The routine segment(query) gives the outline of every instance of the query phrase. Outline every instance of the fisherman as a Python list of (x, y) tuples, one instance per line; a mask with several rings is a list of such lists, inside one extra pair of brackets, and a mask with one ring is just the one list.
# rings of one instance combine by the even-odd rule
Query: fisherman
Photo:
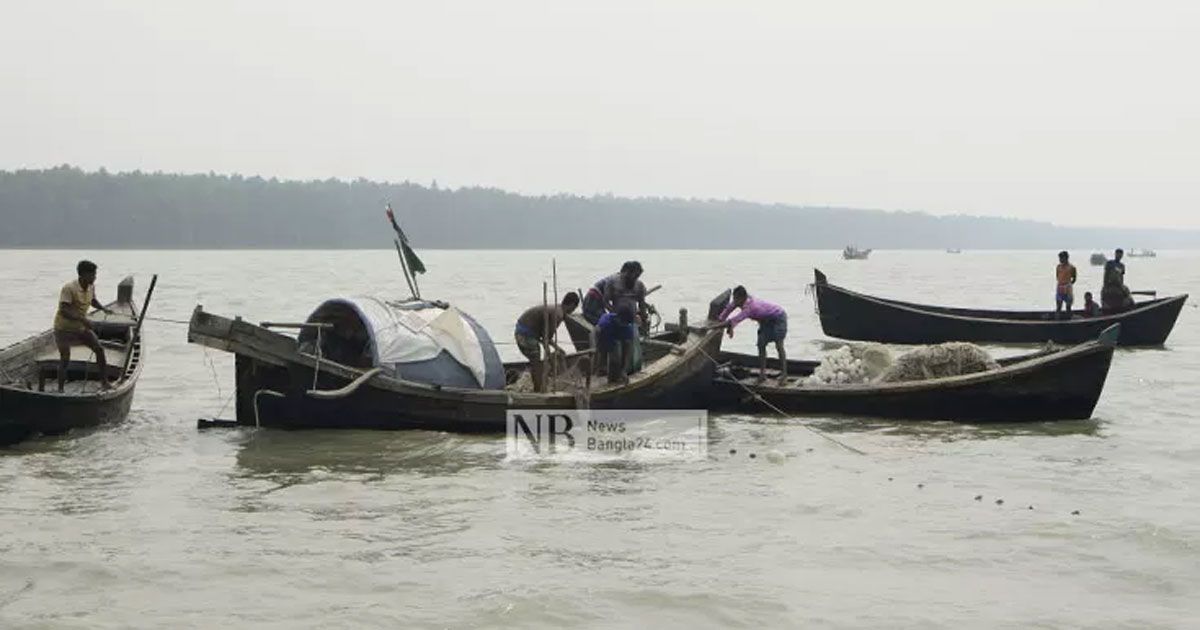
[[(647, 290), (640, 278), (644, 270), (639, 261), (628, 261), (622, 265), (622, 271), (605, 287), (604, 296), (605, 309), (615, 314), (622, 304), (630, 304), (636, 313), (635, 322), (635, 330), (644, 334), (648, 333), (650, 309), (646, 302)], [(635, 335), (629, 361), (630, 373), (640, 371), (642, 364), (642, 356), (639, 335)]]
[(563, 297), (560, 305), (552, 306), (541, 305), (528, 308), (518, 319), (515, 326), (515, 338), (518, 349), (529, 360), (535, 391), (543, 393), (545, 384), (545, 368), (550, 357), (542, 358), (541, 351), (543, 343), (559, 354), (567, 354), (553, 340), (554, 333), (567, 315), (573, 312), (580, 302), (578, 294), (572, 291)]
[(609, 284), (616, 281), (619, 276), (627, 272), (631, 262), (627, 262), (622, 265), (620, 272), (606, 276), (595, 282), (593, 286), (588, 289), (583, 297), (582, 306), (582, 315), (586, 321), (595, 326), (606, 311), (604, 296)]
[(60, 357), (57, 377), (59, 393), (64, 392), (72, 345), (82, 345), (93, 352), (100, 369), (100, 382), (103, 389), (111, 389), (107, 374), (106, 355), (87, 315), (90, 308), (94, 307), (108, 314), (112, 313), (95, 299), (94, 289), (97, 272), (97, 264), (87, 260), (82, 260), (77, 265), (77, 279), (69, 282), (62, 287), (53, 327), (54, 338)]
[(1106, 313), (1115, 313), (1123, 311), (1133, 306), (1132, 296), (1124, 281), (1126, 268), (1122, 261), (1124, 253), (1122, 249), (1115, 250), (1113, 259), (1106, 262), (1104, 269), (1104, 276), (1101, 297), (1102, 310)]
[(1066, 318), (1069, 319), (1073, 302), (1073, 287), (1077, 279), (1077, 270), (1069, 261), (1069, 255), (1067, 251), (1060, 251), (1058, 255), (1059, 263), (1056, 268), (1056, 307), (1055, 311), (1056, 316), (1060, 314), (1065, 306)]
[[(761, 299), (749, 296), (745, 287), (739, 285), (733, 291), (732, 300), (723, 310), (718, 317), (719, 323), (710, 328), (726, 327), (728, 336), (733, 337), (733, 328), (743, 320), (749, 318), (758, 322), (757, 346), (760, 363), (759, 383), (766, 380), (766, 346), (774, 342), (780, 361), (780, 385), (785, 384), (787, 380), (787, 362), (784, 341), (787, 331), (787, 316), (785, 310), (780, 306)], [(738, 314), (730, 317), (731, 312), (737, 308)]]
[(632, 371), (633, 349), (637, 335), (633, 303), (623, 302), (618, 307), (616, 312), (608, 312), (601, 316), (595, 328), (595, 345), (597, 352), (596, 369), (606, 371), (608, 384), (628, 384), (628, 374)]
[(1097, 317), (1101, 315), (1101, 308), (1099, 304), (1094, 301), (1093, 294), (1090, 292), (1085, 292), (1085, 303), (1083, 307), (1083, 312), (1086, 317)]

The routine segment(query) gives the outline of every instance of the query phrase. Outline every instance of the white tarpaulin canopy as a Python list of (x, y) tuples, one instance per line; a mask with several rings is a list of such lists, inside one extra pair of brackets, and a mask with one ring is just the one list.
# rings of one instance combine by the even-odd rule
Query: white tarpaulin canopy
[(309, 316), (309, 321), (320, 320), (323, 313), (339, 306), (352, 308), (366, 327), (375, 365), (397, 367), (434, 360), (444, 351), (456, 362), (470, 371), (479, 387), (488, 387), (489, 366), (502, 370), (492, 342), (480, 328), (484, 340), (476, 332), (476, 324), (455, 307), (422, 302), (390, 302), (374, 297), (352, 297), (326, 301)]

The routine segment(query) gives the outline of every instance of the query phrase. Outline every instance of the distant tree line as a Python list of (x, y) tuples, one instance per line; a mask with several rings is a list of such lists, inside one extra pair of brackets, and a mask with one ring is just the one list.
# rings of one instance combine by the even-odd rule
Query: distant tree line
[(568, 195), (524, 196), (489, 188), (446, 189), (409, 183), (383, 183), (364, 180), (285, 181), (240, 175), (88, 172), (69, 166), (40, 170), (0, 171), (0, 248), (389, 248), (392, 241), (383, 216), (383, 203), (390, 202), (417, 248), (552, 248), (605, 249), (702, 248), (839, 249), (848, 244), (877, 248), (1030, 248), (1193, 247), (1200, 243), (1200, 231), (1065, 228), (1035, 221), (965, 216), (933, 216), (926, 213), (760, 204), (739, 201)]

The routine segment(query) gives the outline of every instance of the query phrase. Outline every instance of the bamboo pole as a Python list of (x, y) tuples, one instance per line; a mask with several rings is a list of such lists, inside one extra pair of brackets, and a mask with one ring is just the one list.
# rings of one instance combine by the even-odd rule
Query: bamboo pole
[[(552, 273), (553, 299), (554, 297), (553, 307), (558, 308), (560, 304), (557, 283), (556, 259), (552, 257)], [(551, 364), (550, 372), (552, 380), (557, 381), (558, 375), (558, 361), (556, 356)], [(548, 335), (553, 348), (557, 348), (557, 335), (558, 325), (556, 324), (553, 329)]]
[(404, 277), (409, 288), (414, 298), (418, 297), (416, 289), (414, 287), (412, 279), (410, 275), (403, 251), (398, 236), (394, 241), (394, 242), (402, 267)]
[(542, 386), (539, 393), (544, 393), (548, 391), (547, 374), (546, 367), (550, 358), (550, 348), (548, 342), (549, 336), (550, 314), (548, 304), (548, 288), (547, 283), (543, 280), (543, 329), (540, 340), (544, 353), (544, 359), (537, 368), (541, 376)]

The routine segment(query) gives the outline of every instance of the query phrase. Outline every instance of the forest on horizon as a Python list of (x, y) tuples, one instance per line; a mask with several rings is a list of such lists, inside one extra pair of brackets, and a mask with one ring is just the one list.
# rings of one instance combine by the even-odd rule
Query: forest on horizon
[(88, 171), (66, 165), (49, 169), (0, 171), (0, 248), (272, 248), (323, 249), (392, 247), (382, 205), (389, 201), (416, 248), (513, 249), (840, 249), (847, 244), (882, 249), (1109, 249), (1115, 247), (1186, 248), (1200, 246), (1200, 230), (1063, 227), (1037, 221), (960, 215), (936, 216), (920, 212), (766, 204), (731, 200), (566, 195), (528, 196), (480, 186), (449, 189), (406, 182), (386, 183), (364, 180), (291, 181), (239, 175)]

